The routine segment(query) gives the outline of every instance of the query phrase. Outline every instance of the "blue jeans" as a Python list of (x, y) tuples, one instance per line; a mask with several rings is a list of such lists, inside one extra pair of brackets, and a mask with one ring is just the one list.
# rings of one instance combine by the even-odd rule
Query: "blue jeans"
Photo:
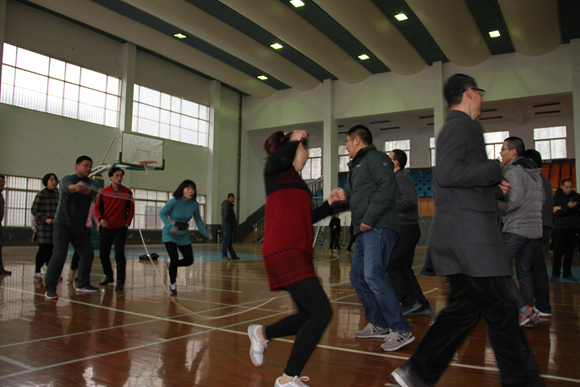
[(380, 328), (390, 327), (393, 331), (404, 333), (411, 331), (409, 325), (403, 317), (397, 296), (390, 282), (387, 270), (390, 255), (399, 235), (393, 230), (382, 228), (374, 228), (366, 232), (357, 235), (350, 276), (351, 282), (365, 310), (365, 320)]
[(512, 291), (520, 309), (526, 305), (533, 306), (533, 300), (534, 298), (532, 268), (534, 259), (535, 251), (541, 243), (542, 238), (533, 239), (524, 237), (510, 233), (503, 233), (502, 235), (510, 260), (516, 259), (516, 272), (518, 280), (520, 284), (520, 290), (513, 282)]
[(237, 255), (233, 248), (232, 239), (233, 231), (234, 227), (228, 226), (222, 226), (223, 231), (222, 250), (222, 257), (227, 257), (227, 251), (229, 250), (232, 259), (237, 257)]

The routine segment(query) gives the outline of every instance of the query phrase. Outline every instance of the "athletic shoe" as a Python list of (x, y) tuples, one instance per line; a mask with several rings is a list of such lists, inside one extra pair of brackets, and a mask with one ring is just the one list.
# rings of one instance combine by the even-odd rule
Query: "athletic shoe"
[(577, 282), (578, 280), (574, 277), (571, 275), (570, 276), (562, 277), (562, 281), (565, 282)]
[(387, 337), (390, 332), (390, 328), (381, 328), (376, 326), (369, 322), (366, 327), (362, 330), (355, 333), (355, 337), (360, 338), (379, 338), (383, 339)]
[(54, 300), (54, 301), (58, 300), (58, 296), (55, 290), (49, 290), (45, 292), (45, 298), (49, 300)]
[(281, 377), (277, 378), (275, 385), (275, 387), (308, 387), (307, 385), (302, 382), (303, 381), (308, 381), (309, 377), (304, 376), (304, 377), (295, 376), (293, 380), (287, 383), (283, 384), (280, 382), (281, 378)]
[(400, 332), (396, 332), (392, 331), (387, 337), (381, 347), (385, 351), (395, 351), (412, 342), (416, 339), (412, 333), (413, 332), (408, 332), (404, 333)]
[(124, 290), (124, 282), (119, 280), (118, 279), (115, 287), (115, 288), (116, 291), (120, 291)]
[(99, 286), (106, 286), (110, 283), (113, 283), (114, 281), (113, 277), (105, 276), (103, 280), (99, 284)]
[(257, 367), (262, 365), (263, 361), (263, 355), (265, 350), (268, 346), (268, 341), (262, 341), (257, 334), (257, 330), (262, 328), (262, 326), (257, 324), (252, 324), (247, 329), (249, 337), (251, 343), (250, 352), (249, 350), (251, 360), (253, 364)]
[(237, 256), (230, 258), (233, 260), (237, 260), (241, 259)]
[(88, 292), (86, 293), (93, 292), (97, 292), (99, 289), (89, 284), (89, 285), (82, 287), (78, 287), (77, 285), (76, 291), (79, 292)]
[(407, 316), (429, 316), (431, 315), (431, 311), (430, 307), (422, 307), (417, 310), (413, 312), (408, 313)]
[(170, 283), (170, 294), (172, 295), (176, 295), (177, 293), (177, 288), (176, 283), (172, 283), (171, 285)]
[(223, 260), (229, 260), (231, 259), (227, 256), (223, 256), (222, 259)]
[(0, 269), (0, 275), (11, 275), (12, 273), (13, 272), (4, 269)]
[(403, 306), (401, 307), (401, 311), (403, 316), (406, 316), (415, 311), (421, 308), (421, 304), (419, 301), (415, 300), (414, 302), (415, 303), (410, 306)]
[(427, 385), (416, 373), (415, 367), (410, 363), (407, 362), (393, 371), (390, 375), (390, 380), (400, 386), (405, 387), (427, 387)]
[(552, 313), (544, 312), (540, 311), (539, 309), (535, 308), (536, 314), (536, 316), (541, 317), (551, 317), (552, 315)]
[(532, 319), (530, 319), (530, 320), (526, 322), (523, 326), (525, 328), (532, 328), (534, 327), (534, 323)]
[(36, 273), (34, 276), (34, 281), (37, 282), (42, 282), (42, 277), (40, 273)]
[(559, 281), (559, 276), (553, 275), (550, 277), (550, 281), (557, 282)]
[(519, 324), (520, 326), (524, 326), (527, 322), (533, 319), (536, 315), (536, 311), (529, 306), (526, 306), (526, 308), (524, 312), (520, 311), (519, 318)]

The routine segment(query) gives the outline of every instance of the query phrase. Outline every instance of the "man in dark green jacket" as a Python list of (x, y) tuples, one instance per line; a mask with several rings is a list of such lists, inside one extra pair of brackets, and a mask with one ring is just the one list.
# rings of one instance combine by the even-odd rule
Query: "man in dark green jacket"
[(408, 324), (403, 317), (397, 296), (389, 280), (387, 269), (391, 252), (398, 238), (399, 224), (396, 194), (397, 189), (393, 163), (386, 153), (378, 151), (372, 143), (372, 135), (368, 128), (358, 125), (349, 130), (346, 137), (346, 147), (352, 160), (348, 163), (349, 171), (345, 192), (352, 214), (356, 244), (350, 276), (352, 284), (365, 310), (365, 316), (368, 323), (364, 330), (356, 332), (355, 336), (361, 338), (385, 338), (381, 348), (386, 351), (394, 351), (410, 343), (415, 339)]

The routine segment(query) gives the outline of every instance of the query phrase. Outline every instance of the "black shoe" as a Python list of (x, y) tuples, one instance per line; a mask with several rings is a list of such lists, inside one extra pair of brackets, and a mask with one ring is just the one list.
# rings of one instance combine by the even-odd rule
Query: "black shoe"
[(237, 256), (230, 258), (233, 260), (237, 260), (241, 259)]
[(124, 290), (124, 282), (119, 280), (118, 279), (115, 287), (115, 288), (116, 291), (120, 291)]
[(114, 281), (113, 277), (105, 276), (103, 280), (99, 284), (99, 286), (106, 286), (110, 283), (113, 283)]
[(408, 387), (428, 387), (426, 383), (417, 375), (415, 367), (411, 363), (407, 362), (393, 371), (390, 375), (390, 380), (398, 385)]

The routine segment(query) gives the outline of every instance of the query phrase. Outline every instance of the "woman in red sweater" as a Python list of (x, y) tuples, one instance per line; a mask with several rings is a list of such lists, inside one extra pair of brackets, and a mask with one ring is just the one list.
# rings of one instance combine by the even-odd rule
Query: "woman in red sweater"
[(279, 337), (297, 335), (284, 374), (276, 380), (275, 387), (305, 387), (304, 382), (309, 378), (300, 376), (305, 365), (318, 343), (332, 316), (332, 309), (325, 293), (315, 274), (313, 264), (313, 241), (312, 224), (332, 213), (331, 203), (345, 200), (344, 190), (334, 189), (326, 202), (316, 209), (311, 210), (311, 199), (309, 189), (298, 173), (304, 166), (308, 158), (306, 141), (307, 131), (297, 130), (289, 134), (278, 132), (271, 135), (264, 144), (268, 157), (264, 173), (267, 197), (264, 239), (262, 253), (269, 280), (270, 290), (285, 290), (290, 293), (299, 313), (288, 316), (273, 324), (265, 327), (256, 324), (248, 326), (248, 331), (251, 342), (250, 356), (255, 367), (262, 364), (264, 351), (267, 347), (267, 341)]

